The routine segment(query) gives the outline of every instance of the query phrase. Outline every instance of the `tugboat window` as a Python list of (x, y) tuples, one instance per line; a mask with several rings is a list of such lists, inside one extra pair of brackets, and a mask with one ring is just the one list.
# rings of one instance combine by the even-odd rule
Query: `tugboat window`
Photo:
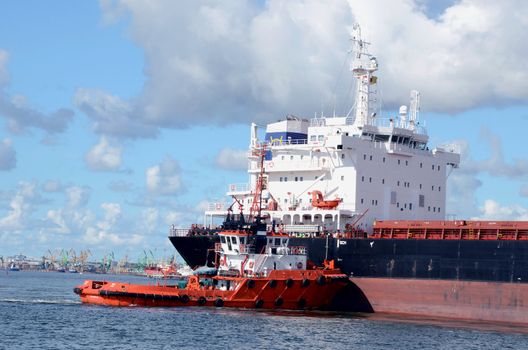
[(226, 241), (224, 236), (220, 236), (221, 243), (226, 243)]

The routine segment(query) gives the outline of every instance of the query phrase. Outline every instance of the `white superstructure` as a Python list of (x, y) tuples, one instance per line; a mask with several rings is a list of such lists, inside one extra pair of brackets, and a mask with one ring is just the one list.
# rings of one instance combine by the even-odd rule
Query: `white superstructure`
[[(372, 74), (379, 68), (376, 58), (368, 54), (366, 49), (367, 43), (361, 40), (360, 28), (356, 26), (352, 40), (354, 44), (354, 59), (350, 68), (357, 81), (355, 104), (347, 116), (314, 118), (310, 120), (289, 116), (284, 120), (267, 125), (264, 144), (257, 139), (257, 126), (252, 124), (249, 157), (249, 183), (230, 185), (227, 194), (236, 198), (243, 206), (243, 212), (249, 214), (260, 165), (256, 150), (265, 146), (267, 153), (264, 163), (265, 173), (265, 184), (263, 192), (263, 212), (269, 223), (274, 222), (286, 231), (299, 232), (343, 231), (351, 224), (370, 232), (374, 220), (404, 219), (445, 220), (446, 198), (446, 180), (451, 170), (459, 165), (460, 155), (452, 149), (428, 148), (428, 134), (419, 121), (420, 94), (416, 91), (411, 91), (410, 106), (400, 106), (399, 114), (383, 119), (371, 110), (371, 101), (375, 100), (375, 86), (378, 78)], [(341, 199), (336, 208), (321, 209), (312, 205), (312, 195), (313, 191), (320, 191), (326, 200)], [(225, 215), (225, 206), (216, 204), (206, 214), (206, 224), (210, 223), (213, 217)], [(235, 204), (233, 211), (240, 210), (239, 204)]]

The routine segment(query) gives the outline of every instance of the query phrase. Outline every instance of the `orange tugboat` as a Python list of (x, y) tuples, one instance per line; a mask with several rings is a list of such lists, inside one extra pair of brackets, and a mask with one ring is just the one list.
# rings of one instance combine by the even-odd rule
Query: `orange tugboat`
[[(125, 283), (88, 280), (74, 289), (84, 303), (114, 306), (207, 306), (247, 308), (282, 309), (323, 309), (328, 307), (337, 293), (348, 284), (348, 277), (332, 267), (333, 263), (329, 262), (326, 267), (307, 269), (306, 253), (298, 247), (288, 247), (288, 236), (273, 235), (253, 236), (245, 232), (235, 231), (225, 231), (220, 234), (222, 243), (218, 244), (219, 256), (219, 264), (216, 274), (212, 276), (205, 272), (188, 277), (185, 286), (169, 285), (141, 285)], [(252, 253), (259, 245), (260, 241), (264, 242), (262, 254)]]
[(263, 146), (259, 151), (261, 169), (257, 182), (250, 216), (255, 219), (249, 224), (243, 220), (235, 221), (229, 211), (223, 229), (219, 234), (220, 242), (215, 245), (216, 259), (215, 269), (207, 271), (198, 269), (193, 276), (189, 277), (184, 286), (172, 285), (141, 285), (117, 282), (97, 281), (88, 280), (73, 289), (79, 295), (83, 303), (116, 306), (207, 306), (247, 308), (282, 309), (324, 309), (329, 307), (337, 293), (349, 284), (348, 277), (333, 266), (333, 261), (325, 262), (325, 267), (317, 268), (308, 261), (305, 247), (289, 247), (289, 235), (275, 234), (273, 227), (269, 233), (261, 217), (263, 177), (264, 172), (262, 164), (266, 150)]

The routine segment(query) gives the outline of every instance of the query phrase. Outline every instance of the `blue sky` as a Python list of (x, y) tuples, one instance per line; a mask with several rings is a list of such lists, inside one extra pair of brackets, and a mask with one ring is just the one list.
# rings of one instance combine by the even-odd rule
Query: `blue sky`
[(183, 227), (201, 219), (205, 201), (223, 197), (229, 183), (246, 182), (243, 153), (249, 142), (249, 125), (253, 120), (261, 124), (292, 114), (309, 117), (322, 110), (330, 115), (335, 93), (338, 110), (345, 110), (353, 98), (347, 95), (350, 76), (342, 69), (348, 47), (348, 32), (352, 24), (359, 21), (380, 62), (380, 87), (386, 116), (395, 112), (400, 104), (407, 104), (410, 88), (422, 91), (422, 117), (428, 128), (432, 145), (457, 142), (463, 154), (461, 169), (450, 176), (448, 212), (464, 218), (528, 220), (528, 160), (522, 143), (528, 123), (527, 46), (519, 35), (527, 29), (525, 3), (518, 1), (410, 1), (333, 1), (238, 1), (218, 4), (205, 1), (174, 2), (94, 1), (75, 2), (55, 0), (47, 1), (3, 1), (0, 10), (0, 256), (21, 252), (38, 257), (50, 249), (90, 248), (97, 257), (113, 251), (118, 255), (140, 256), (144, 248), (153, 249), (159, 256), (173, 254), (166, 236), (169, 222)]

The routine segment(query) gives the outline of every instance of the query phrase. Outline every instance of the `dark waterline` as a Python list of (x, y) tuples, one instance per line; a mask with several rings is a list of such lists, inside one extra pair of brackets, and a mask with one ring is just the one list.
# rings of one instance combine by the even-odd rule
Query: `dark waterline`
[(522, 328), (437, 320), (400, 317), (392, 315), (373, 315), (319, 312), (281, 312), (204, 308), (117, 308), (83, 305), (72, 291), (73, 287), (84, 280), (93, 278), (126, 281), (148, 284), (154, 282), (145, 278), (130, 276), (108, 276), (83, 274), (24, 272), (0, 272), (0, 349), (187, 349), (194, 348), (243, 349), (247, 348), (262, 349), (433, 349), (528, 349), (528, 335), (520, 333), (528, 330)]

